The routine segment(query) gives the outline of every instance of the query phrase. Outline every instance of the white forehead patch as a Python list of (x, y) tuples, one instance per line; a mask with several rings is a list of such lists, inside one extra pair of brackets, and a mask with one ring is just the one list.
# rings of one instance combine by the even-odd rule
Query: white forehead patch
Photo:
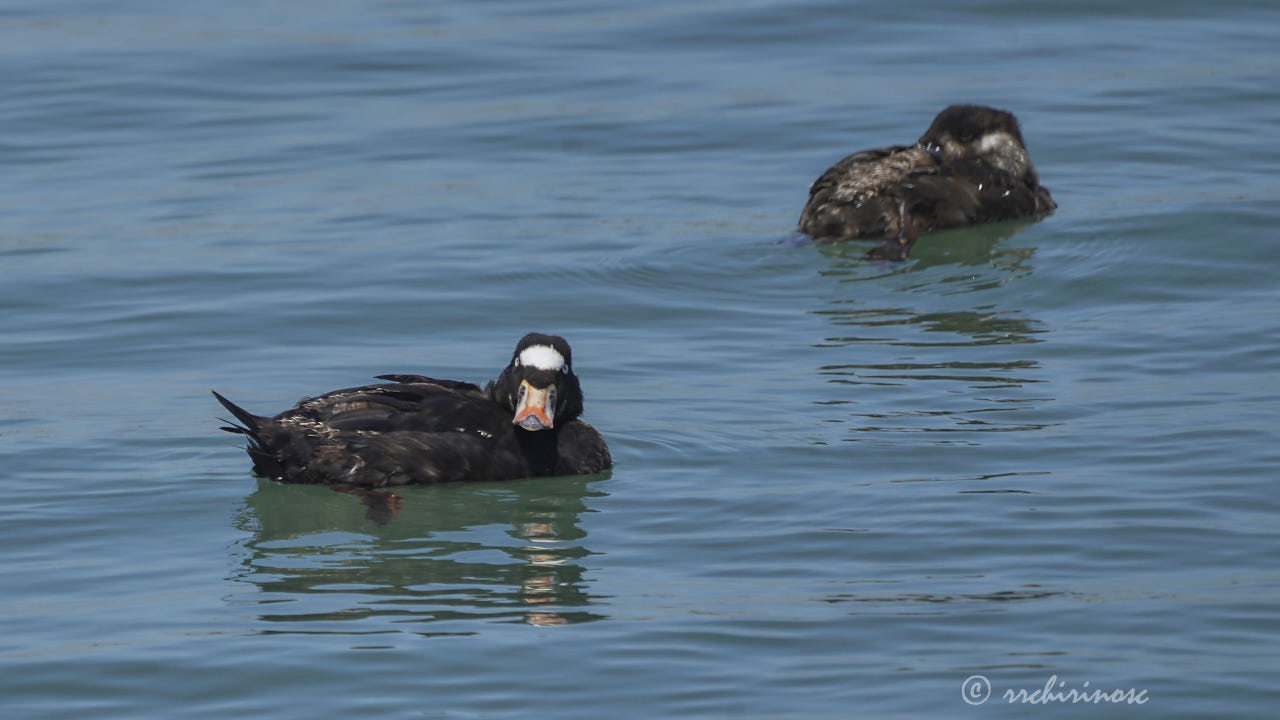
[(566, 365), (564, 357), (555, 349), (546, 345), (533, 345), (526, 348), (518, 355), (519, 364), (533, 367), (541, 370), (558, 371), (564, 370)]

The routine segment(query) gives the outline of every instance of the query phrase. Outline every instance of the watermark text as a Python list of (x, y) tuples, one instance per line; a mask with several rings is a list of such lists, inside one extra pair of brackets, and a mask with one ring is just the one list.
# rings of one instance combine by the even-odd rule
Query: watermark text
[[(1140, 705), (1147, 703), (1149, 699), (1147, 690), (1134, 688), (1104, 688), (1092, 687), (1090, 681), (1084, 681), (1079, 687), (1071, 686), (1055, 674), (1048, 679), (1043, 686), (1030, 689), (1024, 688), (1005, 688), (999, 697), (1008, 704), (1117, 704)], [(971, 675), (962, 683), (961, 694), (965, 703), (972, 705), (982, 705), (990, 699), (993, 691), (990, 681), (984, 675)]]

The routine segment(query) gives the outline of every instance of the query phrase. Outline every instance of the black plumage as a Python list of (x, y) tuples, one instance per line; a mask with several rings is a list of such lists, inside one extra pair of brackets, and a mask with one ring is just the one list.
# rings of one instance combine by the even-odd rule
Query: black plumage
[(608, 447), (598, 432), (577, 417), (583, 412), (583, 396), (577, 376), (572, 372), (570, 347), (561, 337), (530, 333), (518, 343), (510, 364), (486, 387), (416, 375), (378, 375), (389, 382), (339, 390), (302, 400), (294, 407), (270, 418), (251, 414), (215, 392), (215, 397), (240, 422), (221, 429), (248, 436), (247, 450), (256, 473), (279, 481), (370, 488), (443, 482), (507, 480), (535, 476), (588, 474), (602, 471), (612, 466)]
[(954, 105), (942, 110), (914, 146), (895, 146), (857, 152), (842, 159), (820, 176), (810, 188), (810, 197), (799, 218), (799, 230), (821, 243), (860, 238), (883, 239), (883, 243), (867, 255), (889, 259), (905, 259), (918, 233), (1043, 214), (1057, 208), (1048, 190), (1040, 185), (1038, 175), (1030, 160), (1016, 118), (1009, 112), (984, 106)]

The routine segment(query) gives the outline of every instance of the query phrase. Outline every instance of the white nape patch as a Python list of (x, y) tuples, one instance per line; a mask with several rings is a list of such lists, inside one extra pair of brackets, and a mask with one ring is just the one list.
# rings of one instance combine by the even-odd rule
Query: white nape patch
[(530, 366), (541, 370), (560, 371), (565, 369), (565, 358), (557, 351), (548, 345), (533, 345), (526, 348), (518, 355), (519, 364)]
[(978, 150), (979, 153), (992, 153), (999, 149), (1005, 145), (1016, 145), (1016, 141), (1009, 133), (1002, 131), (997, 131), (984, 134), (980, 142)]

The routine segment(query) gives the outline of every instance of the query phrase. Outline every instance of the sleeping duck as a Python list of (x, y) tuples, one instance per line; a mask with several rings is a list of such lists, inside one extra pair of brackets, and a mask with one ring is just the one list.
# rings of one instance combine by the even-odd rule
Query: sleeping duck
[(484, 388), (468, 383), (411, 375), (378, 375), (385, 383), (338, 390), (300, 401), (295, 407), (269, 418), (253, 415), (214, 391), (215, 398), (241, 423), (220, 429), (248, 436), (247, 450), (256, 473), (279, 481), (364, 488), (459, 481), (495, 481), (537, 476), (597, 473), (611, 467), (610, 453), (600, 433), (577, 418), (583, 412), (583, 394), (573, 371), (570, 346), (560, 337), (531, 332), (520, 340), (506, 369)]
[(954, 105), (942, 110), (916, 144), (856, 152), (840, 160), (813, 183), (808, 201), (799, 219), (799, 230), (821, 243), (858, 238), (883, 239), (882, 244), (868, 253), (868, 257), (905, 260), (918, 233), (1043, 214), (1057, 208), (1048, 190), (1040, 185), (1015, 118), (1010, 112), (976, 105)]

